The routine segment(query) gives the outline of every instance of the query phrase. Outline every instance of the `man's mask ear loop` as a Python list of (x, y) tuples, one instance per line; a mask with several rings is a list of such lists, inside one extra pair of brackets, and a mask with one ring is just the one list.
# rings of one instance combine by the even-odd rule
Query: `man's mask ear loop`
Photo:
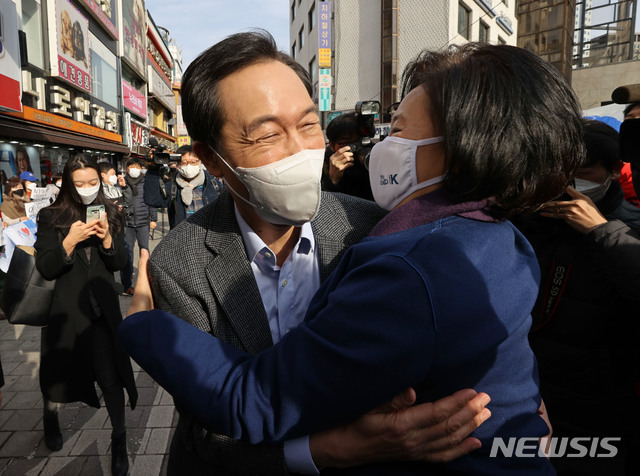
[[(257, 209), (255, 204), (246, 199), (240, 194), (226, 181), (225, 182), (226, 187), (232, 191), (234, 195), (255, 209)], [(207, 145), (210, 150), (219, 157), (219, 158), (236, 177), (242, 182), (242, 180), (237, 173), (226, 161), (219, 153), (208, 144)], [(247, 190), (251, 196), (251, 192), (248, 188)]]

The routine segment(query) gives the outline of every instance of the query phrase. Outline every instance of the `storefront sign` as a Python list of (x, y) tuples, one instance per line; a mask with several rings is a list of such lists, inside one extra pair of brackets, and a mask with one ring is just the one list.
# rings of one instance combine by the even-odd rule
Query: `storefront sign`
[(191, 145), (191, 140), (189, 136), (178, 136), (178, 147), (180, 147), (184, 145)]
[(89, 45), (88, 22), (68, 0), (56, 0), (57, 49), (58, 53), (58, 76), (64, 79), (79, 88), (91, 92), (91, 85), (89, 57)]
[(31, 121), (67, 130), (117, 142), (122, 142), (122, 136), (118, 134), (84, 123), (65, 118), (58, 115), (25, 106), (23, 106), (23, 113), (6, 113), (9, 115)]
[(124, 79), (122, 80), (123, 102), (125, 108), (141, 117), (146, 117), (147, 113), (147, 101), (145, 96), (137, 91), (137, 90)]
[(123, 43), (124, 49), (123, 54), (124, 59), (128, 61), (140, 74), (144, 76), (146, 63), (146, 57), (145, 53), (146, 49), (146, 12), (143, 0), (122, 0), (122, 7), (123, 29), (124, 34)]
[(83, 4), (85, 4), (89, 12), (105, 27), (112, 37), (112, 38), (117, 40), (119, 37), (118, 30), (116, 27), (116, 4), (115, 0), (81, 0)]
[(66, 88), (58, 84), (48, 84), (45, 78), (32, 78), (31, 73), (23, 70), (23, 93), (34, 97), (38, 109), (28, 108), (35, 111), (47, 109), (54, 114), (63, 116), (85, 125), (90, 125), (117, 134), (119, 130), (119, 114), (114, 110), (108, 110), (101, 105), (92, 103), (91, 98), (80, 93)]
[(175, 113), (176, 106), (174, 94), (170, 84), (166, 82), (166, 81), (158, 71), (154, 65), (150, 64), (148, 67), (148, 81), (149, 93), (153, 95), (170, 111)]
[(22, 111), (21, 96), (21, 73), (19, 49), (18, 34), (18, 28), (16, 6), (11, 0), (0, 0), (0, 110)]
[(331, 48), (330, 3), (325, 1), (326, 2), (319, 2), (318, 7), (318, 21), (319, 29), (318, 46), (319, 50), (318, 55), (318, 64), (320, 68), (331, 68)]
[(130, 123), (132, 141), (132, 145), (136, 145), (139, 146), (143, 145), (147, 143), (147, 138), (149, 134), (147, 129), (133, 122)]

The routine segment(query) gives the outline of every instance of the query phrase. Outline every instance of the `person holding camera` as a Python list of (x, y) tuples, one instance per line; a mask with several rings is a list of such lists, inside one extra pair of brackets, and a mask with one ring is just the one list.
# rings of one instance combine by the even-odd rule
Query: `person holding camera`
[(359, 130), (357, 112), (351, 112), (339, 116), (333, 119), (327, 127), (326, 132), (329, 144), (325, 153), (325, 163), (323, 169), (322, 188), (327, 191), (339, 192), (369, 200), (373, 200), (368, 171), (366, 167), (365, 160), (372, 148), (361, 144), (362, 139)]
[[(146, 204), (144, 199), (145, 189), (145, 177), (142, 173), (142, 162), (134, 157), (127, 161), (126, 168), (125, 186), (123, 190), (126, 211), (125, 216), (125, 237), (128, 248), (130, 265), (126, 267), (128, 271), (122, 275), (122, 284), (127, 295), (133, 295), (133, 285), (132, 281), (134, 256), (134, 251), (136, 240), (140, 250), (145, 249), (149, 252), (149, 245), (150, 229), (155, 229), (157, 222), (157, 209)], [(126, 196), (130, 197), (128, 202)]]
[(217, 199), (222, 187), (221, 182), (206, 171), (198, 157), (194, 152), (192, 146), (186, 145), (179, 148), (177, 152), (181, 155), (180, 162), (177, 163), (176, 172), (173, 176), (169, 176), (167, 181), (161, 176), (157, 181), (150, 179), (146, 181), (145, 190), (145, 201), (150, 206), (167, 209), (170, 227), (172, 229), (185, 219), (206, 205)]

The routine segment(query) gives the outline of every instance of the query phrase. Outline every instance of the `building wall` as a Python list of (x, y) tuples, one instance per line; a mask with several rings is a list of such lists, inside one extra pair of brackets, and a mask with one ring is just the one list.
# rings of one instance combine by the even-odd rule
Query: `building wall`
[[(502, 42), (513, 45), (517, 44), (516, 0), (399, 0), (398, 5), (398, 82), (405, 66), (424, 48), (439, 49), (451, 44), (459, 44), (479, 39), (481, 21), (489, 28), (489, 43)], [(333, 110), (351, 110), (358, 100), (380, 100), (381, 84), (382, 0), (332, 0), (332, 60), (331, 71), (333, 82)], [(310, 32), (308, 26), (308, 13), (313, 4), (318, 9), (317, 0), (289, 0), (290, 28), (290, 51), (299, 63), (308, 69), (318, 47), (317, 28)], [(471, 13), (469, 41), (458, 34), (458, 12), (462, 2)], [(305, 30), (305, 44), (301, 50), (299, 35), (301, 29)], [(511, 24), (511, 28), (498, 25), (501, 18)], [(296, 10), (295, 19), (292, 14), (293, 4)]]
[(381, 35), (381, 0), (373, 0), (363, 2), (356, 0), (341, 0), (335, 3), (334, 17), (332, 74), (335, 76), (333, 85), (335, 110), (344, 110), (353, 109), (358, 100), (379, 100), (381, 74), (380, 69), (381, 59), (380, 55)]
[(620, 86), (638, 83), (638, 78), (640, 78), (640, 61), (626, 61), (623, 62), (585, 68), (575, 69), (572, 76), (572, 86), (579, 99), (582, 109), (588, 109), (601, 106), (604, 101), (606, 103), (611, 102), (611, 94), (615, 88)]

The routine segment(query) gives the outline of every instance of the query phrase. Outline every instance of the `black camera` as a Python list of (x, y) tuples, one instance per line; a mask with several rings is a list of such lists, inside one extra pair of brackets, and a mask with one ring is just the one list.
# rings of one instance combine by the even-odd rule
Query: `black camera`
[(152, 158), (154, 165), (161, 167), (169, 164), (169, 162), (171, 159), (171, 154), (165, 151), (167, 147), (163, 144), (159, 144), (155, 137), (149, 138), (150, 154), (150, 159)]
[(354, 156), (364, 167), (368, 169), (371, 150), (375, 144), (372, 139), (375, 135), (374, 116), (380, 113), (380, 103), (377, 101), (360, 101), (356, 103), (355, 110), (357, 115), (357, 119), (359, 139), (349, 145), (350, 149)]

